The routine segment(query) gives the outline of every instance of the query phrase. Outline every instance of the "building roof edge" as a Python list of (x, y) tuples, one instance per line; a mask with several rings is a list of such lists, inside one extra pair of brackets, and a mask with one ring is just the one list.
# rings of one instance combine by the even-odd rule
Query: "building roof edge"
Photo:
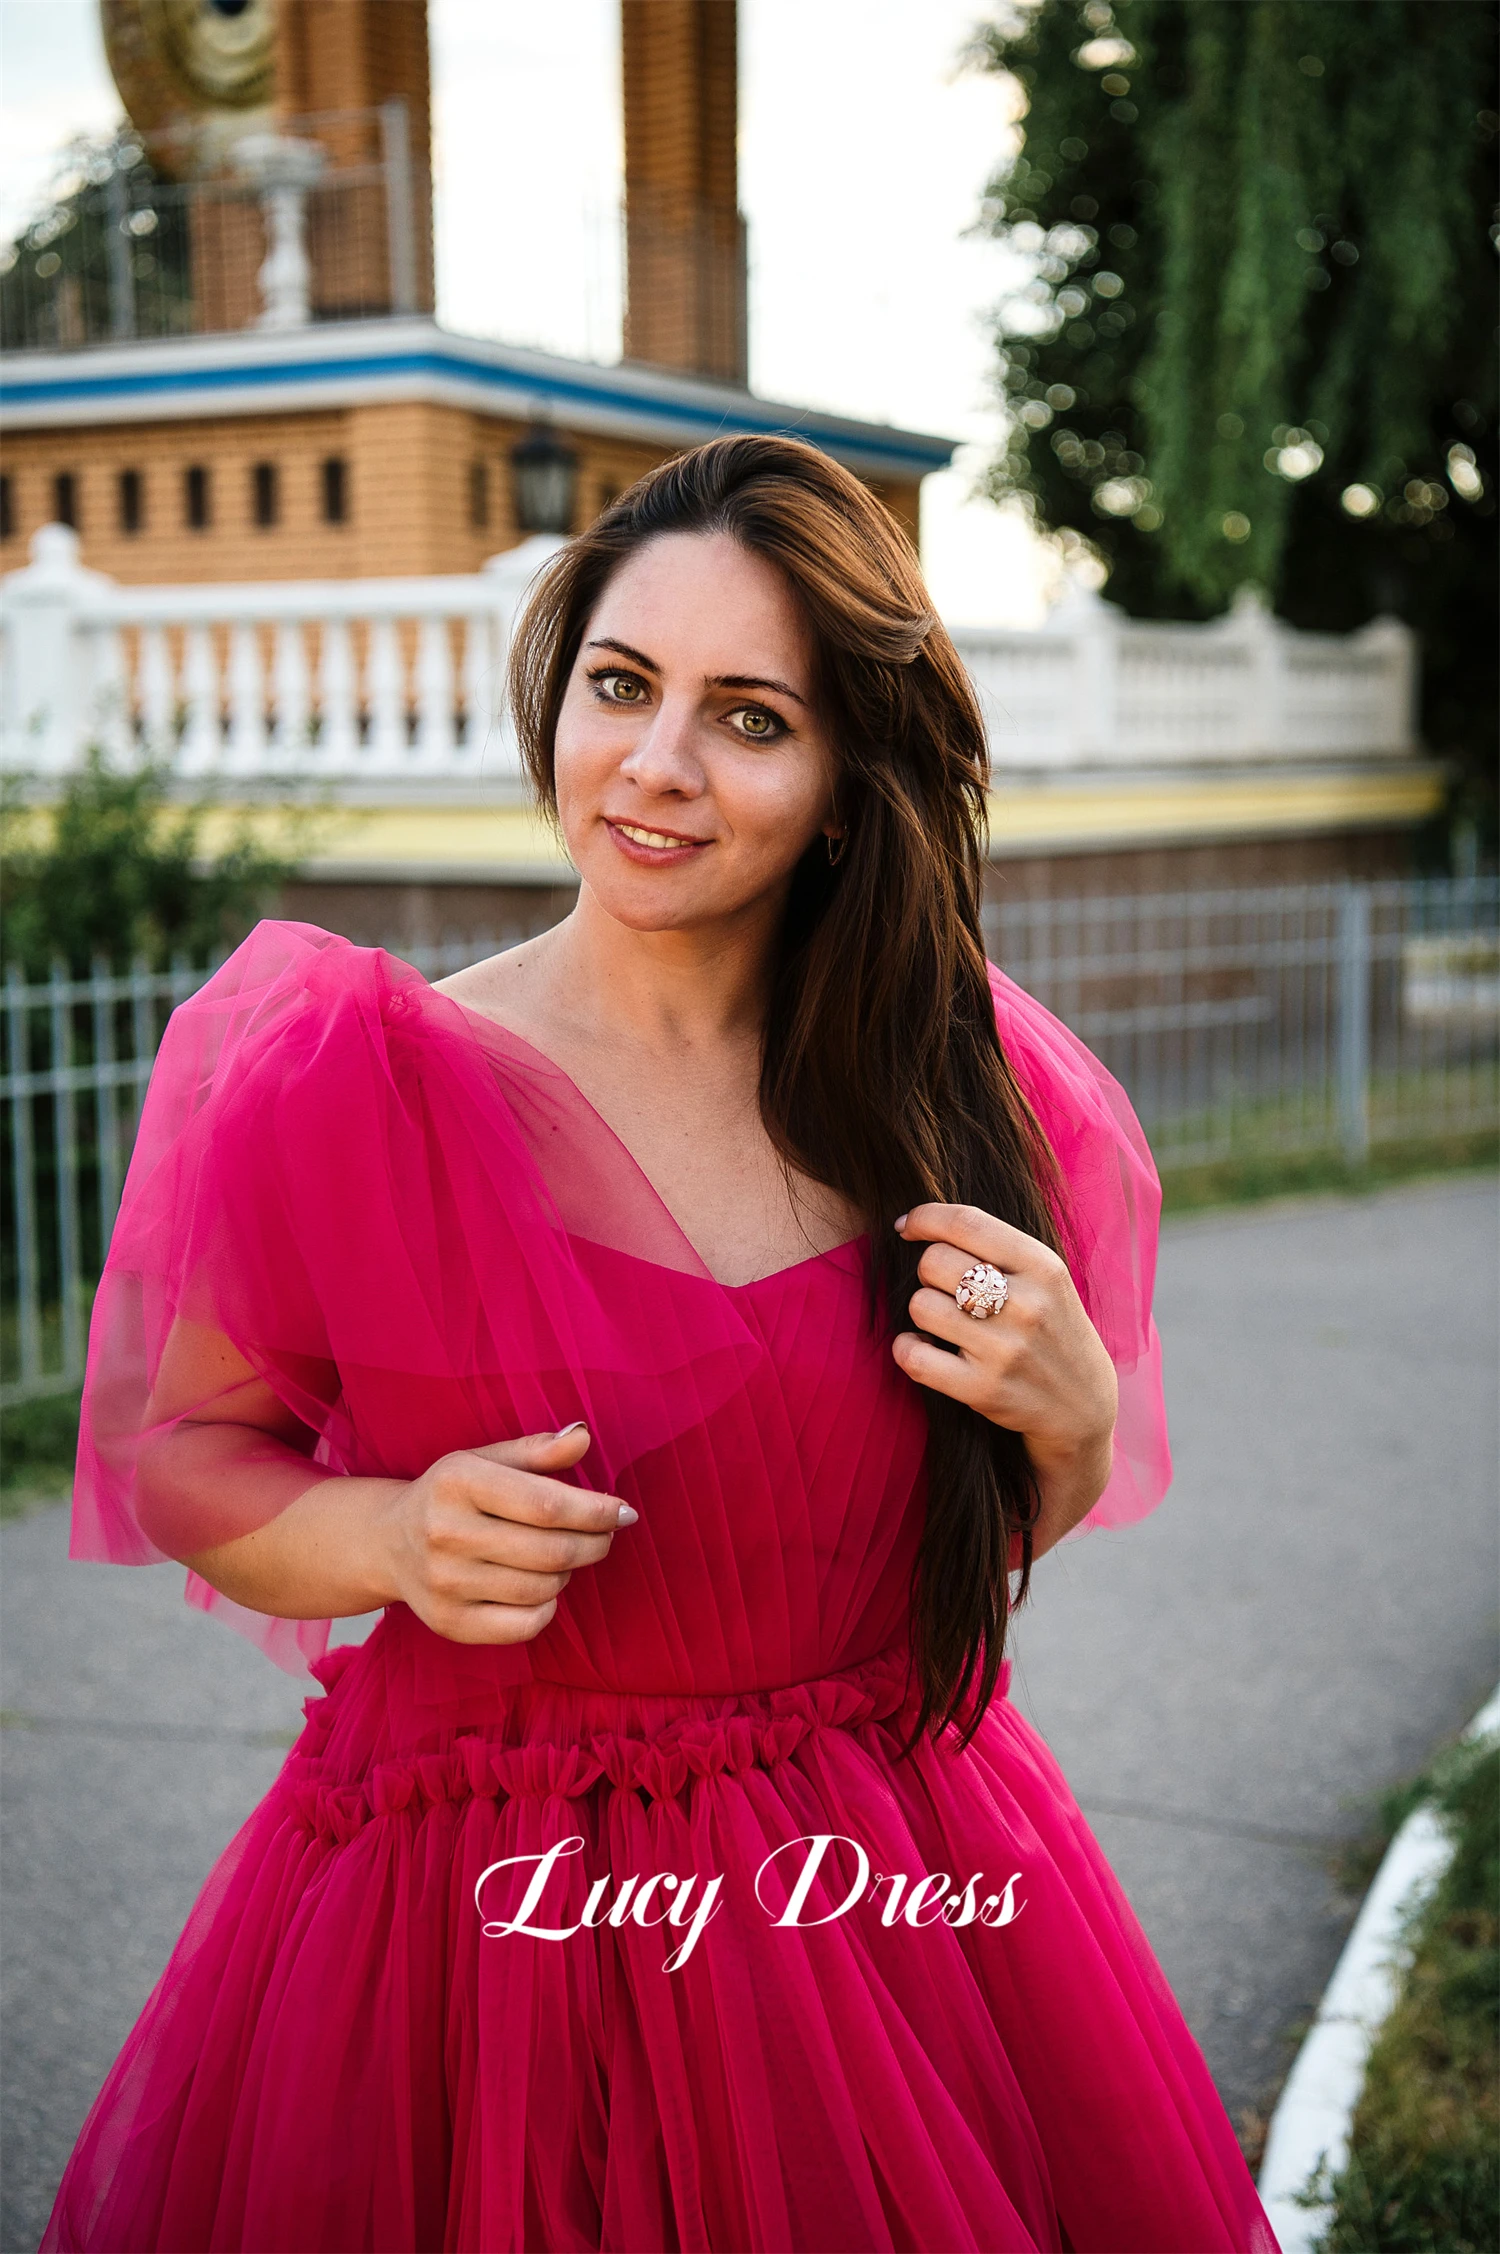
[(393, 398), (429, 398), (636, 437), (693, 442), (721, 431), (792, 431), (859, 469), (900, 477), (919, 477), (949, 464), (959, 441), (765, 398), (739, 388), (637, 363), (599, 364), (447, 331), (432, 319), (404, 317), (318, 324), (292, 332), (239, 331), (211, 336), (124, 342), (67, 351), (10, 355), (0, 376), (0, 411), (12, 430), (265, 411), (271, 401), (291, 411)]

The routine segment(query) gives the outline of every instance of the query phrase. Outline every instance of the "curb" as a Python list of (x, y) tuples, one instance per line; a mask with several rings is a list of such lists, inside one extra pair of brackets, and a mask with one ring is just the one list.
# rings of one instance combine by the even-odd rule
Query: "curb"
[[(1365, 1899), (1274, 2112), (1257, 2187), (1283, 2254), (1309, 2254), (1334, 2216), (1332, 2206), (1302, 2207), (1293, 2201), (1324, 2158), (1335, 2175), (1347, 2164), (1351, 2123), (1362, 2089), (1370, 2049), (1398, 1997), (1405, 1968), (1399, 1942), (1401, 1917), (1416, 1898), (1431, 1894), (1452, 1856), (1452, 1840), (1426, 1805), (1416, 1808), (1394, 1837)], [(1500, 1729), (1500, 1692), (1498, 1688), (1461, 1734), (1460, 1742), (1474, 1741)]]

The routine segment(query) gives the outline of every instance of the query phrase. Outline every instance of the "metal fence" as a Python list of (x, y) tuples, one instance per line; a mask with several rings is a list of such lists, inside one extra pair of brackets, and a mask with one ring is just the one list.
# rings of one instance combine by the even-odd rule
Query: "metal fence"
[(147, 1082), (167, 1017), (210, 973), (180, 960), (164, 973), (141, 965), (117, 975), (99, 962), (88, 980), (73, 979), (57, 964), (48, 983), (27, 985), (11, 965), (2, 991), (5, 1023), (4, 1069), (0, 1076), (0, 1154), (4, 1175), (0, 1253), (0, 1404), (69, 1389), (82, 1379), (89, 1307), (112, 1229)]
[[(1487, 878), (997, 903), (986, 916), (989, 953), (1084, 1039), (1128, 1089), (1162, 1167), (1327, 1152), (1358, 1165), (1374, 1148), (1493, 1130), (1500, 1122), (1500, 881)], [(168, 1013), (210, 974), (180, 961), (167, 973), (135, 969), (26, 986), (13, 970), (4, 988), (5, 1068), (0, 1078), (0, 1406), (77, 1386), (83, 1371), (89, 1306), (110, 1234), (145, 1088)], [(442, 976), (520, 936), (509, 932), (398, 950), (428, 977)]]
[(207, 170), (195, 128), (163, 129), (150, 136), (158, 157), (175, 141), (177, 181), (158, 177), (136, 133), (75, 145), (49, 202), (9, 244), (0, 244), (0, 350), (68, 350), (125, 341), (237, 330), (259, 322), (279, 329), (324, 320), (417, 311), (428, 300), (424, 240), (431, 235), (426, 169), (414, 160), (406, 102), (396, 98), (376, 108), (329, 111), (286, 120), (277, 134), (242, 136), (217, 167)]
[(1487, 1130), (1500, 1121), (1500, 885), (1494, 877), (1226, 890), (995, 904), (986, 918), (989, 955), (1073, 1028), (1127, 1088), (1162, 1168), (1237, 1159), (1331, 1152), (1358, 1166), (1375, 1146)]

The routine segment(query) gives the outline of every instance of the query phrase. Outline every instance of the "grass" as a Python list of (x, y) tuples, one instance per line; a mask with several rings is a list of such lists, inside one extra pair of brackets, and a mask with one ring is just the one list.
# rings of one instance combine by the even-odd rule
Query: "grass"
[(0, 1521), (26, 1516), (33, 1509), (66, 1496), (70, 1490), (77, 1447), (80, 1391), (76, 1389), (15, 1404), (0, 1412)]
[(1455, 1857), (1428, 1903), (1407, 1921), (1407, 1942), (1414, 1954), (1400, 1999), (1375, 2044), (1353, 2124), (1348, 2165), (1335, 2179), (1316, 2182), (1307, 2200), (1334, 2204), (1334, 2219), (1318, 2243), (1320, 2254), (1491, 2254), (1500, 2240), (1500, 1745), (1493, 1741), (1451, 1748), (1417, 1784), (1392, 1797), (1384, 1811), (1389, 1818), (1428, 1797), (1456, 1839)]
[(1365, 1194), (1392, 1184), (1428, 1177), (1490, 1170), (1500, 1163), (1500, 1136), (1493, 1130), (1475, 1130), (1375, 1147), (1365, 1165), (1352, 1166), (1336, 1151), (1301, 1153), (1253, 1153), (1205, 1164), (1176, 1165), (1159, 1153), (1164, 1213), (1180, 1213), (1292, 1195), (1326, 1193)]

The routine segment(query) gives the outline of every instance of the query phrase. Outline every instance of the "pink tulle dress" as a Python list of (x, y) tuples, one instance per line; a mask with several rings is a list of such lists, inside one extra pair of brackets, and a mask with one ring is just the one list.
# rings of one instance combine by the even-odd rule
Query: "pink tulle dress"
[[(364, 1643), (327, 1650), (328, 1624), (267, 1620), (189, 1578), (188, 1594), (319, 1686), (277, 1781), (222, 1854), (83, 2128), (58, 2193), (43, 2249), (302, 2250), (953, 2250), (1275, 2254), (1276, 2245), (1212, 2079), (1143, 1933), (1046, 1745), (1002, 1692), (961, 1755), (950, 1733), (896, 1758), (914, 1709), (908, 1585), (925, 1503), (923, 1403), (867, 1320), (865, 1238), (735, 1288), (715, 1281), (627, 1151), (564, 1073), (529, 1044), (431, 988), (411, 965), (298, 922), (266, 920), (168, 1024), (92, 1320), (72, 1555), (143, 1563), (249, 1530), (210, 1492), (164, 1524), (136, 1474), (153, 1376), (174, 1320), (217, 1326), (319, 1436), (315, 1460), (341, 1472), (410, 1478), (451, 1450), (588, 1420), (593, 1442), (573, 1477), (631, 1500), (640, 1513), (526, 1645), (459, 1646), (392, 1604)], [(1151, 1297), (1158, 1187), (1123, 1092), (1058, 1021), (995, 971), (1000, 1034), (1070, 1180), (1081, 1289), (1122, 1377), (1116, 1475), (1087, 1525), (1124, 1525), (1154, 1507), (1169, 1475)]]

